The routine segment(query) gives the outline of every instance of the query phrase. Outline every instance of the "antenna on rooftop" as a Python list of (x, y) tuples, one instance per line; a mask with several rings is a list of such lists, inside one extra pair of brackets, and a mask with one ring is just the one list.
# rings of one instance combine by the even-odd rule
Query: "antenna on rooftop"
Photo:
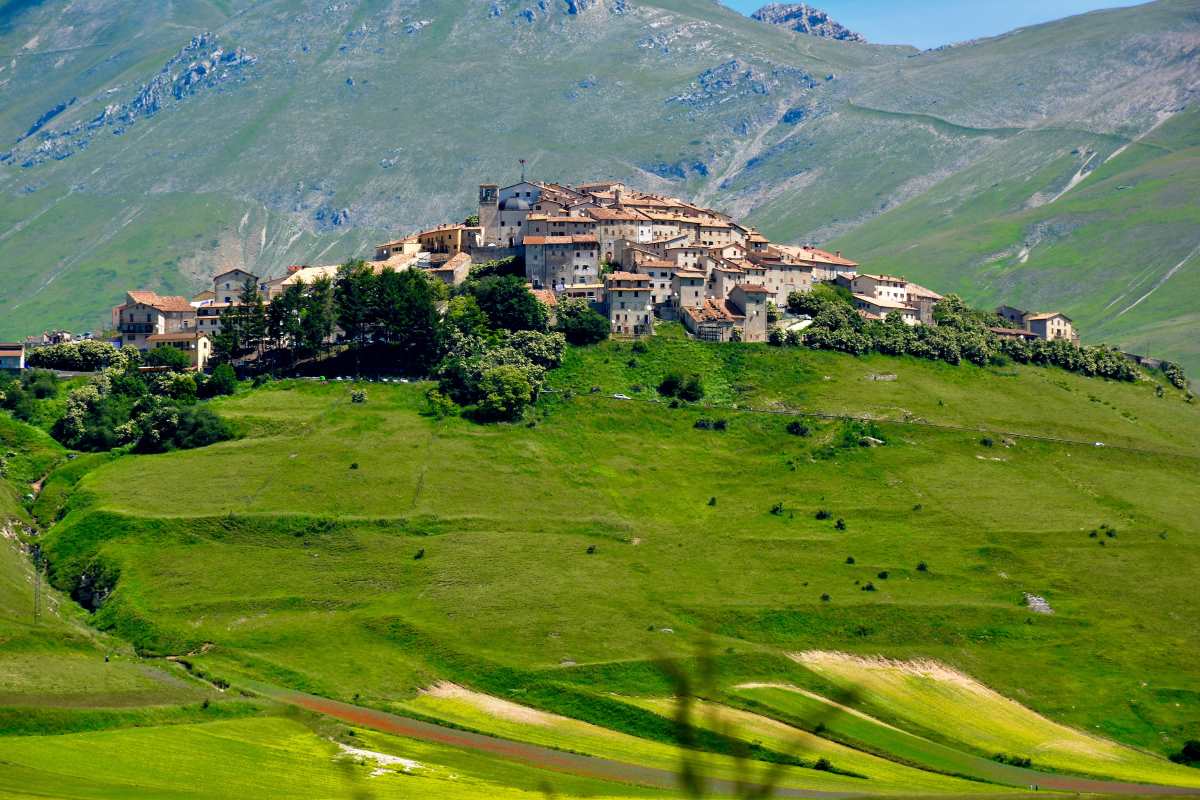
[(525, 182), (526, 178), (525, 165), (526, 167), (526, 159), (522, 158), (518, 160), (521, 166), (521, 182)]

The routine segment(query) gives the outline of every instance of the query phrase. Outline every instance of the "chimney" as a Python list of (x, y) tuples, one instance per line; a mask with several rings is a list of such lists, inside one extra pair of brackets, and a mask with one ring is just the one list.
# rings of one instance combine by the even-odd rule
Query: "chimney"
[(834, 253), (837, 257), (841, 257), (842, 253), (842, 251), (838, 250)]
[(622, 193), (620, 185), (614, 187), (614, 206), (618, 208), (622, 207)]

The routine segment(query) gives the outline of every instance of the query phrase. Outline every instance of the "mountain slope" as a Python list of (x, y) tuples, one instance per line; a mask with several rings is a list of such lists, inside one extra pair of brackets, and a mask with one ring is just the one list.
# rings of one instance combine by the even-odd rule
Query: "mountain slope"
[[(706, 0), (495, 0), (353, 0), (349, 2), (183, 0), (136, 15), (120, 14), (115, 0), (45, 0), (0, 11), (0, 139), (12, 145), (0, 167), (0, 338), (50, 326), (97, 327), (127, 286), (187, 293), (218, 267), (243, 262), (266, 275), (291, 263), (328, 263), (360, 252), (380, 237), (466, 214), (478, 181), (515, 179), (517, 157), (526, 157), (531, 175), (550, 180), (617, 177), (647, 188), (695, 197), (751, 219), (779, 240), (837, 239), (838, 246), (882, 264), (902, 264), (916, 280), (942, 279), (976, 301), (1001, 297), (987, 258), (1022, 246), (1028, 235), (1017, 223), (964, 251), (963, 237), (930, 237), (951, 211), (1017, 215), (1043, 207), (1077, 175), (1127, 147), (1111, 168), (1135, 156), (1134, 139), (1186, 130), (1190, 116), (1162, 122), (1191, 103), (1199, 81), (1200, 3), (1176, 0), (1078, 17), (965, 46), (926, 53), (804, 36), (741, 16)], [(1069, 293), (1040, 288), (1054, 271), (1035, 254), (1010, 270), (1013, 301), (1053, 304), (1078, 317), (1087, 338), (1100, 334), (1136, 347), (1152, 329), (1156, 351), (1197, 362), (1187, 348), (1188, 319), (1153, 295), (1117, 320), (1098, 312), (1114, 298), (1114, 281), (1098, 280), (1089, 257), (1070, 264)], [(1165, 246), (1140, 259), (1134, 272), (1162, 276), (1184, 256)], [(1128, 253), (1153, 234), (1151, 223), (1126, 220), (1116, 249)], [(1142, 192), (1191, 225), (1174, 189), (1157, 182)], [(1061, 241), (1073, 242), (1077, 228), (1058, 226)], [(1194, 161), (1184, 158), (1172, 165), (1194, 176)], [(1064, 198), (1089, 188), (1089, 175)], [(921, 260), (902, 256), (915, 243)]]

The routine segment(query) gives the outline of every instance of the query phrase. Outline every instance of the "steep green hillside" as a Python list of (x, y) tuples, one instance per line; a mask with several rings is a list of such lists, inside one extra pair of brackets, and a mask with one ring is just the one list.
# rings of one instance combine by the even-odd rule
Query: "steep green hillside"
[[(746, 679), (797, 678), (766, 655), (814, 648), (943, 660), (1054, 718), (1159, 751), (1194, 729), (1196, 626), (1181, 613), (1194, 573), (1198, 412), (1173, 392), (1159, 399), (1150, 385), (1117, 385), (1038, 368), (993, 370), (738, 346), (710, 348), (667, 337), (636, 355), (625, 344), (574, 352), (555, 380), (580, 393), (547, 401), (537, 425), (493, 428), (420, 416), (421, 386), (371, 386), (366, 406), (351, 405), (344, 384), (286, 383), (223, 402), (220, 408), (251, 431), (243, 440), (195, 451), (120, 459), (88, 473), (49, 542), (54, 579), (63, 588), (100, 567), (120, 579), (95, 620), (150, 653), (204, 652), (195, 659), (214, 672), (253, 676), (332, 696), (401, 701), (439, 677), (552, 701), (536, 687), (549, 680), (644, 693), (647, 653), (688, 654), (707, 631)], [(700, 363), (713, 401), (742, 407), (670, 409), (663, 404), (612, 400), (607, 394), (649, 384), (683, 360)], [(790, 417), (745, 410), (775, 404), (832, 412), (872, 413), (886, 447), (861, 448), (849, 422), (815, 421), (807, 439), (784, 432)], [(1021, 604), (1024, 592), (1046, 598), (1054, 614), (1035, 614)], [(727, 431), (695, 430), (697, 417), (728, 419)]]
[[(1188, 111), (1176, 115), (1137, 142), (1118, 145), (1116, 140), (1098, 149), (1080, 146), (1079, 134), (1047, 134), (1061, 154), (1058, 160), (1034, 174), (1006, 179), (988, 165), (979, 165), (944, 181), (921, 197), (840, 238), (840, 246), (857, 248), (856, 254), (883, 270), (900, 272), (949, 291), (958, 291), (982, 304), (1010, 303), (1030, 308), (1067, 310), (1090, 337), (1116, 344), (1129, 351), (1168, 357), (1190, 364), (1200, 363), (1200, 338), (1196, 334), (1199, 318), (1194, 299), (1200, 296), (1200, 182), (1200, 113)], [(1008, 152), (1016, 156), (1028, 141), (1014, 138)], [(983, 195), (971, 194), (972, 188), (991, 183), (991, 189)], [(1072, 183), (1085, 163), (1089, 169), (1078, 183)], [(1031, 185), (1049, 190), (1034, 194)]]
[[(191, 796), (534, 796), (548, 788), (563, 797), (670, 796), (683, 761), (720, 781), (751, 773), (772, 776), (791, 797), (819, 791), (883, 796), (1001, 794), (1031, 785), (1102, 793), (1116, 781), (1200, 789), (1200, 772), (1163, 759), (1196, 735), (1199, 629), (1187, 611), (1200, 558), (1196, 535), (1200, 410), (1153, 378), (1121, 384), (1040, 367), (958, 367), (914, 359), (690, 341), (667, 325), (652, 342), (571, 348), (526, 424), (489, 426), (423, 414), (425, 384), (372, 383), (354, 404), (349, 382), (281, 381), (211, 402), (244, 436), (212, 447), (156, 455), (94, 454), (71, 458), (39, 431), (1, 418), (4, 445), (21, 450), (10, 476), (13, 496), (52, 467), (34, 503), (10, 501), (7, 514), (33, 525), (49, 560), (47, 610), (34, 625), (28, 560), (9, 538), (0, 554), (0, 791), (87, 797), (184, 795), (192, 776), (213, 776)], [(661, 659), (705, 677), (688, 749), (674, 722), (677, 681)], [(677, 368), (700, 373), (706, 400), (672, 409), (649, 388)], [(1031, 759), (1032, 769), (993, 759)]]
[[(808, 37), (749, 19), (706, 0), (560, 0), (535, 4), (419, 0), (176, 2), (131, 16), (113, 0), (82, 4), (50, 0), (0, 8), (0, 142), (0, 254), (0, 337), (15, 336), (52, 325), (94, 329), (130, 285), (177, 293), (195, 290), (216, 268), (243, 263), (266, 274), (292, 263), (329, 263), (362, 251), (378, 238), (467, 213), (478, 181), (515, 179), (517, 157), (527, 157), (533, 177), (557, 180), (618, 176), (642, 187), (694, 197), (750, 218), (779, 240), (829, 240), (873, 265), (903, 267), (915, 278), (960, 289), (973, 300), (1004, 299), (1059, 307), (1079, 318), (1089, 339), (1108, 338), (1197, 365), (1191, 311), (1180, 300), (1186, 291), (1160, 291), (1118, 316), (1195, 248), (1191, 97), (1199, 74), (1194, 54), (1200, 34), (1195, 0), (1169, 0), (1065, 20), (973, 44), (926, 53)], [(1092, 195), (1105, 173), (1135, 189), (1110, 202)], [(1195, 271), (1188, 261), (1169, 280), (1178, 283)], [(1078, 173), (1097, 170), (1056, 201)]]

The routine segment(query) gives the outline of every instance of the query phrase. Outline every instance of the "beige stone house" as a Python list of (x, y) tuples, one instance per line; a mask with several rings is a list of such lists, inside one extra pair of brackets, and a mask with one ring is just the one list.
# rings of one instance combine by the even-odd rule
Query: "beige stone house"
[(672, 294), (672, 278), (677, 268), (674, 262), (664, 259), (648, 259), (638, 262), (635, 272), (647, 275), (650, 279), (650, 284), (652, 300), (656, 307), (660, 307), (670, 302)]
[(1061, 312), (1029, 312), (1007, 305), (1002, 305), (996, 309), (997, 315), (1011, 324), (1012, 328), (1029, 331), (1037, 337), (1048, 341), (1063, 340), (1078, 343), (1079, 338), (1071, 319)]
[(670, 303), (662, 307), (665, 312), (669, 308), (668, 315), (677, 319), (682, 319), (682, 308), (698, 308), (704, 304), (706, 277), (704, 272), (696, 270), (677, 270), (672, 273)]
[(196, 329), (196, 310), (187, 298), (180, 296), (161, 296), (154, 292), (134, 290), (126, 293), (125, 303), (113, 309), (113, 317), (123, 345), (132, 345), (142, 350), (150, 349), (149, 339), (152, 335), (170, 333)]
[(472, 257), (466, 252), (459, 252), (442, 264), (429, 270), (430, 274), (452, 287), (459, 285), (465, 281), (469, 275), (472, 264)]
[(1026, 321), (1027, 328), (1038, 337), (1047, 341), (1062, 340), (1078, 343), (1079, 338), (1074, 329), (1072, 320), (1061, 312), (1042, 312), (1027, 316)]
[(615, 272), (605, 276), (605, 296), (612, 333), (629, 336), (653, 335), (653, 304), (649, 276), (643, 274), (626, 272)]
[(560, 291), (571, 285), (596, 283), (599, 278), (599, 246), (595, 236), (587, 234), (575, 235), (557, 234), (553, 235), (533, 235), (525, 237), (525, 258), (526, 278), (537, 288), (550, 288)]
[(237, 302), (247, 280), (252, 281), (257, 288), (259, 283), (258, 276), (246, 270), (239, 268), (234, 268), (216, 274), (213, 279), (214, 302), (231, 303)]
[(188, 355), (192, 369), (200, 371), (204, 370), (212, 354), (212, 345), (208, 334), (193, 330), (151, 335), (148, 339), (148, 350), (160, 346), (171, 347), (181, 350)]
[(904, 303), (908, 300), (907, 288), (909, 283), (905, 278), (896, 276), (862, 273), (857, 275), (850, 280), (850, 290), (852, 294)]
[(907, 304), (916, 310), (919, 321), (926, 326), (935, 324), (933, 313), (936, 304), (943, 299), (941, 295), (921, 285), (909, 282), (906, 287)]
[(888, 297), (871, 296), (854, 293), (852, 295), (855, 308), (866, 314), (870, 318), (886, 319), (893, 314), (898, 314), (902, 316), (904, 322), (909, 325), (919, 325), (920, 321), (917, 310), (909, 306), (906, 302)]
[(741, 319), (728, 309), (724, 301), (718, 301), (712, 298), (705, 298), (700, 306), (685, 306), (680, 309), (680, 317), (686, 330), (701, 341), (725, 342), (732, 340), (734, 328)]
[(759, 284), (739, 284), (733, 288), (728, 297), (728, 303), (742, 318), (742, 340), (748, 342), (764, 342), (767, 338), (767, 303), (771, 295), (770, 290)]

